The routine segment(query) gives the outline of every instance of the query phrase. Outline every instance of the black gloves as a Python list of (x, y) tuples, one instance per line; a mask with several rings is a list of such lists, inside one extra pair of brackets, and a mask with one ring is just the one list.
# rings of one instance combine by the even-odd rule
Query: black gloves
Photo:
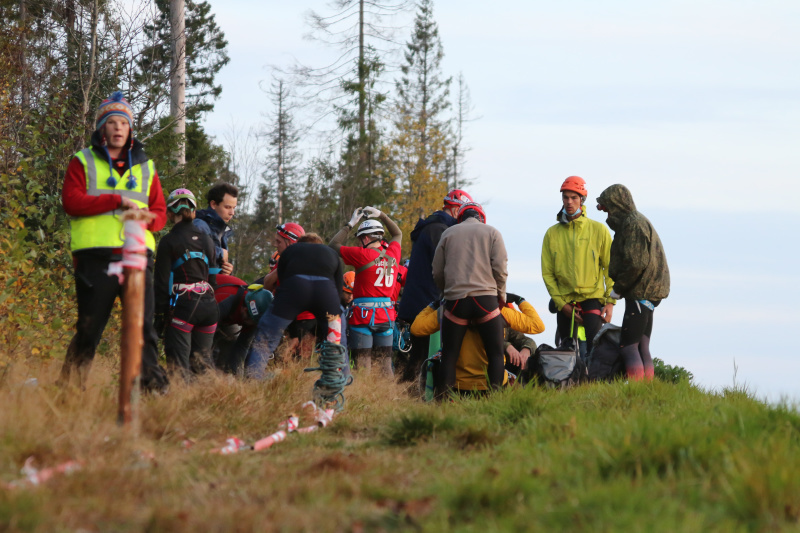
[(506, 292), (506, 298), (507, 302), (517, 304), (515, 305), (520, 305), (524, 300), (524, 298), (518, 295), (511, 293)]

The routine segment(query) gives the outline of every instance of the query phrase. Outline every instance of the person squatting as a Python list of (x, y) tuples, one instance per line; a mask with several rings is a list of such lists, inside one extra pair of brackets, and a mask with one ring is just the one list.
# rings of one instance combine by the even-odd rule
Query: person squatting
[[(501, 231), (487, 224), (486, 210), (465, 191), (454, 188), (443, 197), (441, 208), (419, 219), (410, 235), (410, 256), (403, 266), (401, 228), (388, 214), (373, 206), (358, 207), (329, 242), (292, 221), (278, 224), (272, 243), (275, 250), (266, 274), (250, 284), (236, 276), (228, 245), (236, 239), (229, 225), (235, 216), (238, 187), (220, 182), (205, 195), (209, 205), (200, 211), (194, 193), (182, 187), (171, 192), (165, 200), (156, 168), (134, 136), (132, 107), (119, 91), (100, 104), (90, 146), (74, 155), (65, 175), (61, 202), (70, 219), (78, 316), (58, 383), (68, 383), (74, 374), (83, 388), (94, 354), (121, 287), (116, 277), (104, 275), (112, 262), (119, 261), (122, 243), (121, 211), (144, 208), (155, 215), (146, 230), (147, 261), (142, 356), (142, 385), (147, 392), (166, 393), (171, 378), (190, 382), (211, 368), (255, 381), (271, 378), (270, 363), (283, 341), (289, 353), (304, 353), (316, 342), (341, 346), (357, 371), (364, 379), (396, 379), (415, 384), (423, 377), (429, 358), (440, 351), (441, 359), (432, 379), (438, 399), (454, 394), (486, 393), (510, 383), (510, 376), (531, 364), (537, 343), (524, 335), (544, 332), (544, 325), (532, 303), (505, 291), (509, 277), (507, 252)], [(655, 309), (669, 293), (669, 271), (662, 243), (650, 221), (636, 209), (631, 193), (624, 185), (611, 185), (597, 197), (597, 210), (608, 213), (607, 224), (615, 233), (614, 239), (603, 223), (589, 219), (585, 202), (589, 192), (584, 179), (570, 175), (560, 186), (561, 202), (555, 224), (544, 233), (541, 254), (542, 279), (551, 299), (548, 307), (557, 314), (556, 345), (575, 346), (580, 326), (585, 330), (587, 350), (603, 324), (611, 321), (616, 301), (626, 300), (619, 347), (629, 380), (653, 380), (654, 366), (650, 351)], [(158, 338), (163, 339), (167, 373), (158, 363)], [(156, 244), (156, 235), (168, 221), (173, 227)], [(346, 245), (352, 231), (356, 245)]]

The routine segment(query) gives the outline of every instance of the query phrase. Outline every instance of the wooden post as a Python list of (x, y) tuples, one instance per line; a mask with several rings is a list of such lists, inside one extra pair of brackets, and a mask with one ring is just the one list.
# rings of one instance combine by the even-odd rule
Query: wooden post
[(121, 362), (118, 423), (124, 425), (132, 425), (133, 429), (138, 432), (138, 407), (140, 390), (141, 356), (144, 342), (143, 337), (145, 292), (146, 288), (147, 248), (145, 242), (146, 224), (156, 216), (146, 210), (131, 209), (120, 215), (124, 225), (125, 239), (123, 249), (122, 269), (123, 279), (123, 301), (121, 347)]

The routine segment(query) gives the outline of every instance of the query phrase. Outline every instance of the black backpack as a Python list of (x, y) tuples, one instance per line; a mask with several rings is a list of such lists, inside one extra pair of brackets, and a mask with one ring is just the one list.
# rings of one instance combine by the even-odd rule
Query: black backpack
[(576, 349), (562, 346), (555, 348), (543, 343), (537, 349), (533, 356), (529, 358), (525, 368), (520, 375), (520, 381), (523, 385), (534, 380), (544, 387), (562, 389), (574, 386), (586, 381), (588, 377), (587, 367)]
[(625, 375), (625, 367), (624, 360), (620, 352), (620, 341), (621, 327), (611, 324), (604, 324), (593, 340), (593, 346), (589, 368), (589, 379), (592, 381), (600, 380), (611, 381), (617, 378)]

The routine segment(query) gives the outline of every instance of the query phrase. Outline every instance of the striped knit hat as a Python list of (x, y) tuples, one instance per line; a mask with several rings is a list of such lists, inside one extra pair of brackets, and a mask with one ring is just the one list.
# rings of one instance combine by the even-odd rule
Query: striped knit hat
[(128, 121), (131, 129), (133, 129), (133, 113), (132, 108), (129, 103), (124, 97), (122, 91), (116, 91), (107, 99), (102, 101), (98, 108), (96, 118), (96, 128), (99, 129), (111, 115), (117, 115), (125, 117)]
[[(131, 191), (137, 187), (137, 180), (133, 173), (133, 165), (131, 152), (134, 140), (133, 133), (133, 114), (132, 109), (129, 103), (124, 97), (122, 91), (116, 91), (107, 99), (102, 101), (98, 108), (96, 118), (96, 127), (98, 130), (104, 125), (108, 118), (114, 115), (125, 117), (130, 125), (130, 132), (129, 136), (130, 142), (127, 152), (129, 167), (128, 178), (126, 182), (126, 188)], [(105, 136), (103, 136), (103, 149), (108, 160), (109, 169), (110, 175), (105, 182), (111, 187), (116, 187), (117, 180), (112, 170), (112, 162), (111, 157), (106, 146)]]

